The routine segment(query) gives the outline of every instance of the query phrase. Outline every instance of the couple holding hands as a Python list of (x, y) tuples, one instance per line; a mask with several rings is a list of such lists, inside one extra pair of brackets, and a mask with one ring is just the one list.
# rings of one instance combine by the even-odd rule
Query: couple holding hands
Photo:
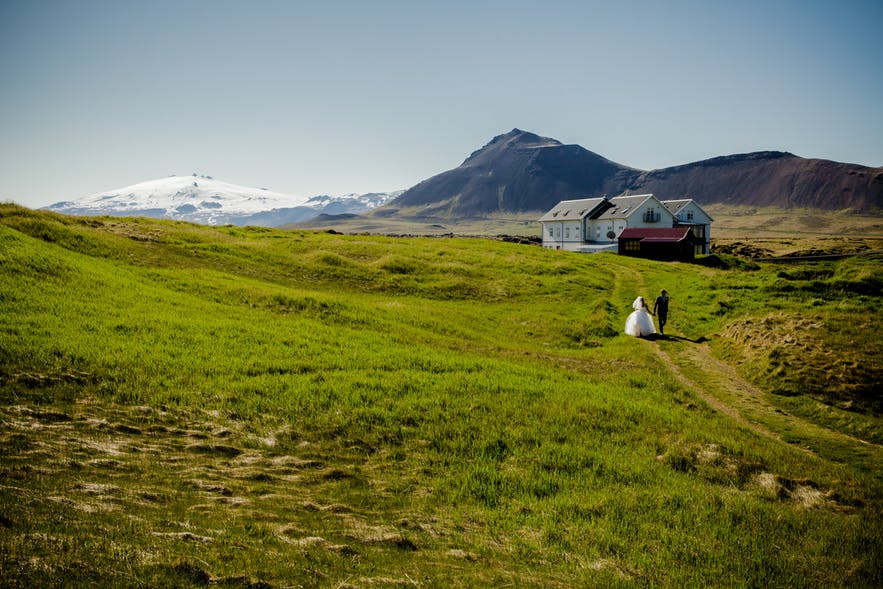
[[(642, 296), (638, 296), (632, 305), (634, 310), (627, 319), (625, 326), (625, 334), (642, 338), (657, 333), (654, 324), (653, 319), (646, 303)], [(652, 314), (658, 316), (660, 328), (660, 333), (664, 334), (664, 327), (667, 322), (669, 299), (666, 289), (662, 289), (659, 296), (655, 300), (653, 307)]]

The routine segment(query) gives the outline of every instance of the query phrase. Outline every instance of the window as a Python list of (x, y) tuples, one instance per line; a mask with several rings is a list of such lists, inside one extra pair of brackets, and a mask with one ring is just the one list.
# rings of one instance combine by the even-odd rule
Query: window
[(640, 251), (640, 244), (639, 240), (626, 240), (624, 244), (624, 250), (631, 252), (636, 252)]
[(565, 227), (565, 238), (568, 239), (570, 238), (570, 227), (568, 226), (569, 227)]
[(554, 231), (552, 226), (549, 226), (548, 233), (549, 237), (553, 237), (554, 235)]
[(693, 211), (687, 211), (686, 217), (688, 221), (692, 221), (694, 217)]

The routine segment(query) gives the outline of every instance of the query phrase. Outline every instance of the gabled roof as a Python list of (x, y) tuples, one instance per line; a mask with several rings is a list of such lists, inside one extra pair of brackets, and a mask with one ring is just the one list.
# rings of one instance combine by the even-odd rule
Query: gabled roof
[(607, 202), (607, 199), (601, 197), (593, 198), (561, 201), (554, 207), (543, 215), (539, 220), (541, 222), (571, 220), (578, 220), (593, 214), (596, 210)]
[(676, 215), (682, 208), (692, 201), (692, 199), (678, 199), (676, 200), (669, 200), (661, 201), (664, 206), (672, 213)]
[(642, 242), (655, 242), (659, 243), (666, 242), (679, 242), (687, 238), (691, 231), (691, 227), (677, 227), (675, 228), (626, 228), (619, 234), (619, 239), (638, 239)]
[(709, 214), (703, 209), (692, 199), (676, 199), (674, 200), (669, 200), (661, 201), (664, 206), (673, 214), (676, 216), (684, 207), (691, 203), (711, 220), (713, 220)]
[(634, 195), (613, 197), (609, 199), (610, 207), (597, 216), (593, 217), (595, 219), (623, 219), (629, 216), (648, 199), (655, 198), (652, 194), (644, 194), (642, 195)]

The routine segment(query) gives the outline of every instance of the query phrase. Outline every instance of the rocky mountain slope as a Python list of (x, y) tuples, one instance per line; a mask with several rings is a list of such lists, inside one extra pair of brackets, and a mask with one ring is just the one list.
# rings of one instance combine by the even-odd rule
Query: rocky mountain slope
[(405, 191), (395, 202), (395, 206), (423, 206), (430, 213), (447, 213), (454, 216), (480, 214), (496, 211), (515, 211), (544, 210), (559, 200), (619, 192), (624, 182), (637, 175), (639, 171), (620, 165), (577, 145), (565, 145), (556, 140), (542, 137), (529, 132), (515, 129), (509, 133), (495, 137), (490, 143), (470, 155), (459, 167), (434, 176)]
[(651, 192), (663, 199), (692, 198), (701, 204), (724, 203), (733, 205), (807, 207), (835, 210), (875, 211), (883, 209), (883, 169), (816, 159), (808, 159), (781, 152), (760, 152), (719, 157), (684, 165), (649, 171), (643, 171), (613, 162), (578, 145), (568, 145), (518, 129), (497, 137), (467, 158), (460, 166), (427, 179), (406, 191), (392, 205), (398, 207), (417, 207), (427, 214), (461, 217), (500, 212), (540, 211), (549, 209), (560, 200), (600, 196)]
[(883, 169), (817, 159), (806, 159), (787, 152), (756, 152), (747, 154), (718, 157), (694, 163), (641, 173), (628, 187), (629, 190), (653, 193), (664, 199), (691, 197), (702, 203), (720, 203), (736, 205), (821, 208), (832, 210), (848, 209), (865, 211), (883, 208)]

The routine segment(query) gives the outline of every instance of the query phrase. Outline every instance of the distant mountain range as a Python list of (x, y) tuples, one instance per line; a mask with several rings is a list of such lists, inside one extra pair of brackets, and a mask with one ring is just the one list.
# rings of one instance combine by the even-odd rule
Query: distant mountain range
[(701, 204), (721, 203), (752, 206), (805, 207), (833, 210), (883, 211), (883, 169), (817, 159), (807, 159), (783, 152), (760, 152), (719, 157), (688, 164), (649, 171), (643, 171), (611, 161), (578, 145), (569, 145), (514, 128), (511, 132), (493, 138), (487, 145), (471, 154), (460, 166), (427, 179), (406, 191), (387, 207), (418, 207), (426, 216), (465, 217), (500, 212), (546, 211), (561, 200), (625, 194), (652, 193), (661, 199), (692, 198)]
[(52, 205), (45, 208), (59, 213), (79, 215), (142, 216), (173, 219), (213, 225), (224, 224), (274, 226), (293, 225), (321, 217), (372, 214), (395, 218), (398, 212), (451, 219), (481, 216), (501, 212), (539, 212), (549, 210), (561, 200), (627, 194), (653, 193), (661, 200), (692, 198), (698, 203), (883, 212), (883, 167), (874, 168), (853, 164), (802, 158), (789, 153), (772, 151), (724, 156), (678, 166), (646, 171), (619, 164), (577, 145), (569, 145), (516, 128), (491, 140), (488, 144), (471, 154), (460, 166), (431, 177), (404, 191), (304, 198), (222, 182), (205, 175), (171, 176)]
[(191, 176), (170, 176), (84, 197), (73, 201), (59, 202), (44, 208), (64, 214), (99, 216), (142, 216), (180, 220), (211, 225), (235, 224), (240, 225), (277, 226), (309, 220), (323, 214), (359, 214), (380, 206), (400, 195), (402, 191), (387, 193), (352, 194), (334, 197), (325, 195), (303, 198), (258, 188), (244, 187), (216, 180), (210, 176), (195, 174)]

